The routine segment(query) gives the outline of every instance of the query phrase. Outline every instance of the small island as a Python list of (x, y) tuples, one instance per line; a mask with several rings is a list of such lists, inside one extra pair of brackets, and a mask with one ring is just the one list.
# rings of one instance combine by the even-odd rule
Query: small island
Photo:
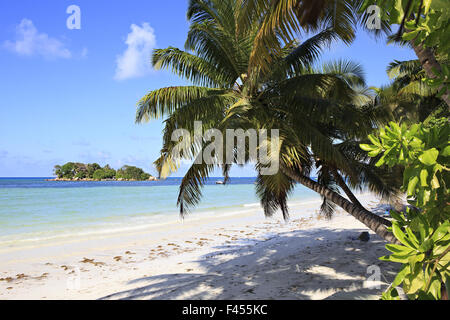
[(120, 169), (116, 170), (110, 167), (108, 164), (103, 167), (96, 163), (86, 164), (82, 163), (69, 162), (63, 165), (56, 165), (54, 168), (54, 173), (57, 177), (54, 179), (48, 179), (48, 181), (157, 181), (157, 178), (147, 173), (142, 169), (134, 166), (124, 165)]

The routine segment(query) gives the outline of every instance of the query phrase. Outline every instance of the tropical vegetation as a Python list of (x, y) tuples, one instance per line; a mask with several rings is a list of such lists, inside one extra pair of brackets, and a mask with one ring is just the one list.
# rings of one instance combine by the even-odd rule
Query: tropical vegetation
[[(172, 152), (176, 144), (171, 138), (175, 128), (184, 128), (194, 134), (194, 121), (203, 120), (203, 131), (213, 128), (221, 130), (242, 128), (279, 129), (282, 141), (278, 155), (281, 169), (277, 174), (269, 176), (259, 174), (257, 180), (257, 192), (266, 215), (270, 216), (279, 208), (288, 217), (287, 200), (296, 183), (300, 183), (316, 191), (323, 196), (322, 212), (330, 216), (335, 205), (339, 205), (364, 223), (382, 237), (390, 241), (396, 241), (392, 233), (385, 229), (391, 222), (368, 211), (358, 203), (353, 203), (338, 194), (338, 185), (342, 186), (347, 194), (352, 194), (344, 181), (348, 180), (352, 186), (369, 189), (387, 198), (395, 195), (397, 191), (389, 171), (376, 168), (359, 149), (357, 141), (367, 136), (375, 125), (387, 116), (383, 111), (363, 103), (370, 100), (364, 87), (365, 83), (362, 67), (350, 61), (335, 61), (319, 66), (315, 64), (323, 47), (338, 37), (335, 31), (327, 28), (302, 43), (288, 43), (282, 49), (282, 55), (273, 56), (269, 68), (251, 67), (253, 44), (259, 32), (259, 21), (255, 20), (252, 26), (244, 29), (237, 28), (241, 13), (239, 1), (191, 1), (188, 12), (191, 24), (185, 46), (186, 51), (171, 47), (154, 51), (152, 61), (155, 68), (169, 68), (178, 75), (192, 82), (192, 86), (180, 86), (163, 88), (151, 91), (140, 100), (135, 121), (139, 122), (166, 116), (161, 157), (155, 162), (162, 178), (178, 168), (177, 159), (172, 159)], [(194, 163), (183, 178), (180, 188), (178, 203), (182, 216), (200, 201), (202, 185), (211, 172), (217, 167), (222, 168), (226, 181), (231, 165), (223, 165), (223, 159), (216, 158), (214, 163)], [(193, 138), (190, 150), (183, 156), (193, 161), (197, 155), (204, 152), (208, 141), (195, 142)], [(247, 144), (246, 162), (256, 162), (255, 167), (259, 171), (265, 164), (251, 158)], [(311, 180), (310, 173), (315, 166), (319, 172), (318, 181)], [(270, 141), (270, 136), (266, 142), (260, 142), (259, 148)]]
[(150, 174), (146, 173), (143, 169), (132, 166), (125, 165), (117, 170), (113, 169), (108, 164), (103, 167), (96, 163), (92, 163), (88, 164), (69, 162), (63, 165), (56, 165), (54, 168), (54, 173), (57, 177), (57, 179), (66, 180), (148, 180), (153, 178)]
[[(384, 259), (405, 264), (383, 298), (398, 298), (397, 288), (401, 283), (409, 299), (446, 297), (440, 289), (448, 280), (449, 217), (448, 211), (448, 49), (438, 41), (448, 36), (448, 13), (439, 0), (428, 1), (400, 0), (393, 1), (317, 0), (190, 0), (187, 15), (190, 25), (184, 50), (172, 47), (154, 50), (152, 61), (154, 68), (167, 69), (191, 83), (184, 86), (173, 86), (152, 90), (139, 101), (136, 116), (137, 123), (164, 117), (163, 144), (160, 157), (154, 163), (162, 179), (178, 169), (181, 159), (172, 156), (180, 140), (172, 140), (175, 129), (184, 128), (192, 136), (182, 157), (193, 162), (182, 180), (177, 201), (182, 216), (187, 213), (201, 201), (203, 183), (215, 169), (221, 168), (226, 184), (232, 164), (240, 164), (236, 147), (232, 163), (226, 163), (223, 158), (226, 151), (208, 148), (213, 139), (195, 139), (195, 121), (202, 121), (202, 130), (219, 129), (224, 135), (227, 129), (279, 130), (281, 144), (267, 157), (278, 160), (281, 169), (274, 175), (261, 174), (268, 164), (251, 153), (249, 142), (245, 141), (245, 162), (254, 164), (257, 171), (256, 192), (266, 215), (271, 216), (279, 209), (286, 219), (289, 214), (287, 200), (297, 182), (319, 193), (323, 199), (321, 213), (330, 217), (338, 205), (390, 243), (387, 248), (394, 253)], [(393, 81), (385, 87), (368, 89), (361, 66), (351, 61), (341, 60), (319, 64), (318, 60), (323, 49), (338, 39), (350, 44), (359, 25), (365, 27), (370, 17), (366, 10), (372, 4), (381, 5), (380, 28), (369, 32), (388, 33), (395, 24), (399, 25), (398, 31), (389, 37), (391, 42), (412, 47), (418, 56), (418, 60), (391, 62), (387, 71)], [(411, 206), (403, 213), (392, 211), (389, 221), (363, 208), (353, 191), (367, 189), (392, 203), (406, 192)], [(269, 135), (257, 144), (258, 152), (266, 151), (273, 138)], [(194, 161), (205, 152), (211, 152), (212, 162)], [(306, 33), (313, 36), (299, 40)], [(317, 179), (310, 175), (317, 171)]]
[(402, 267), (390, 287), (383, 295), (383, 299), (399, 299), (399, 294), (396, 288), (403, 283), (403, 290), (410, 299), (441, 299), (444, 295), (448, 298), (450, 291), (450, 208), (448, 204), (450, 200), (449, 188), (450, 174), (448, 165), (450, 161), (450, 125), (447, 118), (437, 118), (428, 123), (414, 124), (409, 126), (405, 123), (399, 125), (394, 122), (379, 131), (377, 135), (369, 135), (372, 144), (362, 144), (361, 148), (369, 152), (370, 157), (382, 156), (375, 165), (380, 166), (384, 165), (391, 166), (401, 165), (405, 168), (402, 188), (406, 193), (410, 207), (404, 212), (391, 211), (390, 215), (394, 218), (391, 229), (401, 244), (387, 244), (386, 248), (393, 253), (380, 259), (400, 263)]
[[(263, 66), (271, 59), (272, 52), (279, 52), (281, 47), (279, 40), (280, 36), (286, 43), (292, 41), (300, 32), (320, 30), (325, 27), (332, 28), (345, 43), (353, 42), (358, 26), (376, 34), (390, 33), (394, 26), (398, 28), (394, 38), (410, 45), (415, 52), (423, 69), (428, 77), (426, 81), (429, 86), (438, 89), (440, 97), (450, 106), (449, 90), (450, 68), (448, 61), (441, 63), (437, 60), (437, 55), (448, 57), (450, 38), (450, 12), (447, 0), (320, 0), (287, 0), (283, 1), (273, 0), (239, 0), (243, 13), (239, 26), (243, 28), (248, 27), (253, 19), (258, 19), (262, 22), (253, 50), (254, 63)], [(368, 28), (368, 22), (374, 18), (379, 18), (380, 24), (375, 28)], [(376, 5), (379, 11), (369, 11), (370, 7)]]

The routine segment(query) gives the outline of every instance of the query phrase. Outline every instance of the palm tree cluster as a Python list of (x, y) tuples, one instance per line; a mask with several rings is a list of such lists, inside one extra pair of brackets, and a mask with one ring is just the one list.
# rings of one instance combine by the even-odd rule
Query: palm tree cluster
[[(387, 72), (392, 81), (389, 85), (381, 88), (375, 88), (376, 94), (375, 101), (379, 106), (383, 105), (385, 109), (389, 111), (394, 119), (400, 122), (405, 122), (409, 124), (421, 122), (426, 122), (433, 117), (442, 117), (449, 116), (448, 106), (442, 99), (438, 97), (438, 89), (429, 87), (424, 81), (426, 74), (418, 60), (399, 61), (395, 60), (388, 65)], [(444, 64), (448, 62), (440, 60)]]
[[(281, 37), (277, 38), (278, 49), (270, 51), (269, 58), (261, 64), (260, 55), (255, 52), (261, 32), (261, 18), (256, 15), (249, 15), (240, 0), (190, 0), (187, 14), (190, 24), (184, 50), (172, 47), (155, 50), (152, 59), (154, 68), (164, 68), (189, 81), (192, 85), (160, 88), (150, 92), (139, 101), (136, 116), (137, 123), (164, 117), (165, 124), (161, 156), (154, 162), (162, 178), (178, 169), (180, 159), (172, 157), (177, 141), (172, 141), (172, 133), (179, 128), (187, 129), (194, 138), (194, 121), (202, 121), (202, 131), (214, 128), (224, 132), (228, 129), (278, 129), (281, 143), (277, 152), (268, 156), (278, 158), (280, 170), (274, 175), (261, 175), (261, 170), (266, 164), (253, 157), (249, 143), (245, 144), (245, 162), (254, 164), (257, 171), (256, 192), (268, 217), (279, 209), (286, 219), (288, 215), (287, 200), (296, 184), (300, 183), (320, 194), (324, 200), (320, 211), (329, 218), (338, 204), (386, 240), (396, 242), (395, 237), (385, 229), (391, 222), (366, 210), (350, 190), (365, 188), (386, 198), (397, 195), (399, 183), (392, 171), (374, 166), (375, 159), (371, 159), (357, 146), (379, 125), (391, 117), (389, 110), (382, 104), (375, 103), (366, 86), (362, 66), (350, 61), (340, 60), (320, 65), (318, 60), (323, 49), (342, 37), (343, 30), (327, 27), (301, 43)], [(181, 216), (190, 211), (201, 199), (201, 189), (208, 176), (218, 167), (222, 170), (226, 182), (232, 164), (225, 164), (216, 154), (212, 163), (194, 161), (181, 181), (178, 200)], [(183, 157), (192, 161), (203, 152), (209, 141), (193, 139)], [(270, 142), (270, 136), (256, 146), (261, 149)], [(340, 188), (347, 195), (348, 200), (339, 194)], [(317, 180), (310, 178), (312, 172), (317, 172)]]

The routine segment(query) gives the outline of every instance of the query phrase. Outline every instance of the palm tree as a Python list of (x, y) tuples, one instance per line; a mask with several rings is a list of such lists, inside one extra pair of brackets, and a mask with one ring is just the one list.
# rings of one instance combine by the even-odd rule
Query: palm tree
[[(136, 117), (137, 123), (166, 116), (161, 155), (155, 163), (162, 178), (178, 168), (178, 161), (172, 155), (177, 143), (171, 139), (175, 128), (187, 129), (192, 138), (182, 156), (187, 159), (194, 160), (205, 151), (206, 139), (195, 140), (195, 121), (202, 120), (202, 131), (214, 128), (225, 133), (226, 129), (279, 129), (281, 144), (278, 152), (269, 156), (279, 158), (280, 170), (274, 175), (264, 175), (260, 172), (266, 165), (251, 155), (249, 143), (245, 143), (245, 162), (256, 162), (255, 166), (259, 173), (257, 179), (257, 192), (266, 215), (271, 215), (280, 208), (284, 216), (288, 217), (287, 198), (297, 182), (319, 193), (324, 199), (324, 208), (330, 207), (330, 202), (343, 208), (386, 240), (396, 243), (395, 236), (384, 228), (389, 222), (342, 197), (325, 183), (325, 178), (317, 182), (308, 177), (315, 159), (331, 165), (347, 176), (356, 177), (360, 174), (336, 144), (336, 139), (344, 141), (366, 134), (372, 128), (376, 119), (372, 117), (373, 111), (360, 108), (353, 104), (360, 96), (352, 86), (365, 84), (360, 66), (344, 61), (325, 67), (320, 71), (312, 67), (322, 47), (337, 38), (336, 32), (330, 29), (324, 30), (301, 44), (291, 42), (280, 48), (280, 53), (273, 53), (270, 65), (265, 68), (255, 65), (251, 67), (253, 45), (261, 27), (257, 19), (250, 27), (243, 29), (238, 27), (242, 11), (238, 0), (190, 0), (188, 18), (191, 22), (185, 46), (186, 51), (171, 47), (154, 51), (152, 61), (155, 68), (169, 68), (178, 75), (192, 82), (191, 86), (166, 87), (151, 91), (139, 101)], [(226, 181), (232, 164), (224, 164), (217, 151), (211, 163), (194, 161), (181, 182), (178, 203), (182, 216), (201, 200), (201, 188), (211, 172), (218, 167), (222, 168)], [(259, 150), (271, 141), (269, 137), (258, 144)], [(366, 182), (371, 183), (370, 175), (366, 175)]]
[[(314, 32), (328, 28), (332, 28), (340, 39), (349, 45), (354, 40), (357, 26), (364, 28), (366, 27), (366, 22), (369, 16), (366, 12), (360, 12), (364, 1), (358, 0), (240, 0), (240, 4), (243, 12), (239, 24), (240, 28), (247, 28), (255, 18), (262, 21), (260, 30), (255, 38), (254, 48), (252, 52), (252, 63), (263, 65), (271, 59), (271, 52), (278, 51), (282, 47), (282, 43), (288, 43), (292, 41), (302, 32)], [(390, 28), (389, 24), (382, 20), (380, 29), (373, 29), (372, 32), (378, 35), (384, 32), (389, 32)]]
[[(355, 29), (359, 26), (365, 28), (369, 15), (361, 10), (365, 1), (361, 0), (241, 0), (241, 6), (244, 12), (240, 21), (241, 28), (247, 27), (255, 16), (263, 21), (260, 30), (255, 40), (255, 44), (252, 54), (254, 64), (265, 65), (270, 60), (272, 51), (277, 51), (281, 46), (279, 37), (286, 43), (293, 40), (298, 32), (315, 30), (325, 27), (333, 28), (342, 40), (347, 43), (352, 42), (355, 36)], [(441, 73), (442, 69), (441, 64), (438, 60), (433, 49), (418, 43), (413, 39), (408, 43), (415, 52), (422, 67), (429, 78), (436, 78), (434, 71)], [(377, 34), (391, 32), (389, 24), (383, 20), (380, 29), (373, 29), (369, 31)], [(450, 107), (450, 95), (447, 89), (441, 97)], [(396, 36), (398, 40), (405, 31), (404, 24), (405, 16)], [(416, 13), (410, 13), (414, 19), (421, 14), (422, 4)], [(406, 5), (405, 12), (409, 12), (410, 1)], [(439, 90), (445, 89), (444, 85), (440, 85)]]
[(375, 103), (390, 110), (395, 120), (399, 122), (406, 122), (409, 124), (427, 121), (430, 115), (434, 116), (438, 114), (442, 116), (448, 115), (448, 109), (444, 101), (437, 97), (438, 89), (428, 87), (424, 81), (426, 74), (418, 60), (399, 61), (395, 60), (388, 65), (387, 72), (392, 81), (388, 86), (373, 89), (376, 91)]

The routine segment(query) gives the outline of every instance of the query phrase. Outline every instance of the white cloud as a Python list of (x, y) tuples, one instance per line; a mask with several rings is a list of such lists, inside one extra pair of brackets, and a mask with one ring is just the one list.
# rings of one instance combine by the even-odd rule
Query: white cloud
[(117, 62), (115, 77), (116, 80), (121, 80), (143, 76), (147, 74), (152, 70), (150, 61), (151, 57), (151, 53), (156, 44), (156, 39), (153, 28), (152, 29), (148, 23), (143, 23), (141, 27), (134, 24), (131, 25), (131, 32), (129, 33), (125, 42), (127, 46), (125, 52), (117, 57), (116, 64)]
[(49, 37), (47, 34), (38, 32), (32, 21), (24, 18), (16, 28), (16, 37), (15, 41), (5, 41), (5, 47), (14, 52), (20, 55), (30, 56), (35, 55), (40, 55), (46, 58), (70, 58), (72, 55), (62, 42), (54, 38)]

